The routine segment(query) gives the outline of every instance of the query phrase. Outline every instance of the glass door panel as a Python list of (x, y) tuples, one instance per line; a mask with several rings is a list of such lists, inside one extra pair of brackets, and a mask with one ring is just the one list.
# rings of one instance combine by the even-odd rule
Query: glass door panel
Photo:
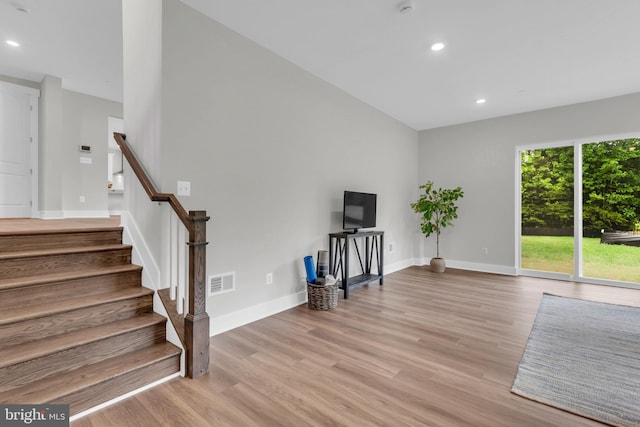
[(574, 150), (572, 146), (529, 150), (521, 151), (521, 229), (520, 268), (555, 273), (574, 274)]
[(582, 276), (590, 278), (640, 283), (640, 204), (640, 138), (626, 139), (586, 144), (582, 145), (582, 218), (583, 230), (582, 253)]

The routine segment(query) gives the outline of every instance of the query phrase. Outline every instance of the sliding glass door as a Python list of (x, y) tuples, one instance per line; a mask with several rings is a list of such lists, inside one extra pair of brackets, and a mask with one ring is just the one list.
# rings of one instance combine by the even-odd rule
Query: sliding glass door
[(597, 142), (581, 142), (566, 146), (542, 148), (527, 148), (519, 150), (520, 174), (520, 235), (519, 239), (520, 273), (525, 274), (607, 284), (640, 283), (640, 138), (628, 138)]
[(557, 273), (570, 276), (574, 274), (574, 148), (570, 146), (523, 150), (520, 157), (521, 165), (521, 268), (540, 272)]
[(583, 229), (582, 250), (582, 276), (589, 278), (640, 283), (640, 139), (634, 138), (582, 144), (582, 221)]

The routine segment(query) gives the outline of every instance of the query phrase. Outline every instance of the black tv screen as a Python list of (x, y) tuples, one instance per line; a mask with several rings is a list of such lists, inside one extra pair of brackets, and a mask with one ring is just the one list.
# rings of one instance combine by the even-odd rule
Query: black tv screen
[(344, 198), (343, 221), (343, 229), (355, 232), (359, 229), (366, 228), (371, 228), (376, 226), (376, 211), (377, 195), (374, 194), (348, 191), (344, 191)]

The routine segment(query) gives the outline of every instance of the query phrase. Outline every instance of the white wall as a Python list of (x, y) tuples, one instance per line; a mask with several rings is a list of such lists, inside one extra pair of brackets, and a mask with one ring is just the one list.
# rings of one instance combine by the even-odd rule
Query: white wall
[[(378, 228), (386, 231), (386, 242), (395, 242), (395, 252), (386, 254), (386, 263), (390, 268), (408, 265), (413, 259), (415, 217), (409, 207), (417, 181), (417, 132), (357, 100), (176, 0), (164, 0), (163, 5), (161, 118), (161, 191), (176, 192), (176, 180), (190, 181), (192, 196), (180, 198), (187, 209), (204, 209), (212, 218), (208, 225), (207, 274), (236, 271), (236, 291), (210, 298), (208, 304), (210, 315), (215, 318), (305, 291), (303, 257), (328, 247), (328, 233), (341, 230), (342, 193), (345, 189), (378, 193)], [(133, 125), (126, 99), (136, 95), (125, 73), (125, 123), (127, 134)], [(274, 284), (265, 285), (265, 274), (273, 271)]]
[[(122, 1), (123, 17), (123, 85), (124, 129), (128, 140), (153, 181), (158, 185), (161, 171), (160, 157), (161, 91), (162, 2), (155, 0)], [(126, 186), (124, 197), (125, 206), (137, 220), (138, 226), (144, 236), (155, 259), (159, 261), (161, 257), (161, 240), (159, 231), (162, 217), (161, 208), (155, 203), (150, 203), (146, 194), (126, 163), (124, 171)]]
[[(588, 139), (601, 140), (607, 136), (634, 133), (640, 136), (640, 93), (608, 99), (429, 130), (420, 132), (419, 157), (419, 183), (434, 180), (437, 186), (449, 187), (461, 185), (466, 193), (459, 205), (459, 220), (441, 236), (441, 254), (449, 260), (449, 265), (499, 272), (514, 273), (516, 264), (515, 245), (515, 207), (516, 147), (528, 144)], [(425, 253), (428, 259), (435, 253), (435, 244), (431, 237), (425, 242)], [(488, 254), (484, 254), (481, 248), (488, 248)]]
[[(65, 216), (108, 216), (107, 169), (107, 121), (109, 116), (122, 116), (122, 104), (112, 101), (67, 90), (62, 90), (62, 108), (63, 116), (61, 158), (62, 163), (58, 166), (62, 173), (62, 206)], [(80, 145), (91, 145), (91, 153), (82, 153), (78, 150)], [(80, 157), (91, 159), (92, 164), (80, 164)], [(86, 202), (80, 203), (80, 196), (84, 196)]]
[(62, 182), (64, 143), (62, 135), (62, 82), (60, 78), (47, 75), (41, 83), (41, 90), (39, 124), (40, 131), (39, 136), (39, 206), (42, 218), (63, 218), (62, 207)]

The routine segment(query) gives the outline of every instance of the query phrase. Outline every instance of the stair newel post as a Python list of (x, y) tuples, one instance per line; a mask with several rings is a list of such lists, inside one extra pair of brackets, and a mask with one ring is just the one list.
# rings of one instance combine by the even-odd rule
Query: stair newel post
[(189, 291), (188, 311), (184, 320), (186, 351), (186, 375), (191, 378), (196, 378), (207, 373), (209, 366), (209, 317), (206, 311), (206, 244), (206, 223), (209, 219), (205, 211), (189, 211), (188, 221), (192, 225), (189, 229)]

